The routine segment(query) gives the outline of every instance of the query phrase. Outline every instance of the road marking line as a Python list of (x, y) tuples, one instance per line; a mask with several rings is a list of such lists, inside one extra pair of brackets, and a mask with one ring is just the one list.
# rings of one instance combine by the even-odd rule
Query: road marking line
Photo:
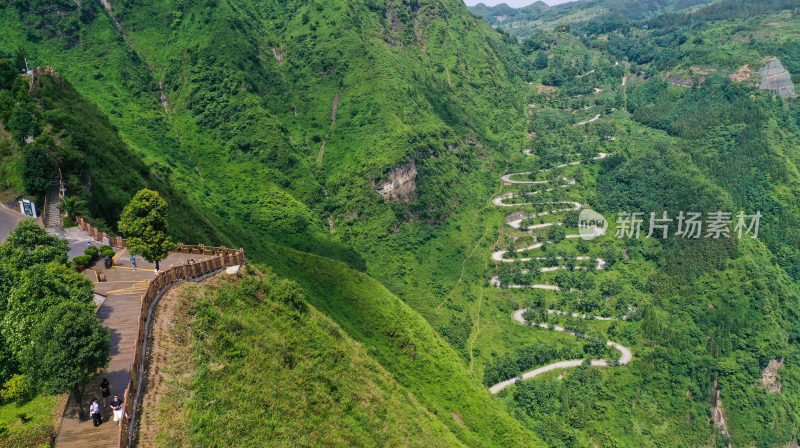
[(94, 272), (96, 280), (96, 282), (94, 283), (100, 282), (99, 275), (97, 271), (91, 268), (89, 268), (85, 269)]
[[(134, 269), (132, 267), (122, 266), (114, 266), (111, 268), (115, 268), (132, 270)], [(136, 268), (136, 270), (145, 271), (154, 272), (154, 270), (141, 268)]]

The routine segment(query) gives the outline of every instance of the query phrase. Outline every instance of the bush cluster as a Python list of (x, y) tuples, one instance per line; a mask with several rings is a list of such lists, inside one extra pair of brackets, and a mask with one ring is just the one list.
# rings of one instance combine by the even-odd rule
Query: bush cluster
[(88, 246), (83, 255), (73, 258), (73, 264), (78, 270), (82, 270), (90, 266), (99, 259), (108, 256), (113, 256), (115, 252), (111, 245), (104, 245), (99, 248), (95, 246)]

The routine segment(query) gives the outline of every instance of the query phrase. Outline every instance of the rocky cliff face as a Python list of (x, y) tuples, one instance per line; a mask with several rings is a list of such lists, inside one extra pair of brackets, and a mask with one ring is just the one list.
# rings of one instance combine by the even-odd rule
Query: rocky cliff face
[(768, 366), (763, 369), (763, 375), (761, 381), (764, 388), (768, 390), (769, 393), (775, 393), (780, 392), (782, 388), (782, 384), (779, 380), (779, 372), (784, 366), (784, 359), (774, 359), (769, 362)]
[(388, 178), (376, 192), (388, 199), (399, 202), (409, 202), (416, 201), (417, 197), (416, 186), (415, 182), (417, 175), (416, 165), (412, 162), (393, 169), (389, 174)]
[(759, 89), (771, 91), (774, 96), (778, 96), (782, 98), (790, 98), (795, 96), (795, 91), (790, 74), (783, 66), (778, 58), (773, 57), (766, 59), (766, 65), (761, 68), (756, 74), (760, 79)]

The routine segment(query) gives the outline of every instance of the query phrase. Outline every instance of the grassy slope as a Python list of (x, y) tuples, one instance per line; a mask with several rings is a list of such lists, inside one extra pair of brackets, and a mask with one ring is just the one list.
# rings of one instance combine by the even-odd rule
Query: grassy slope
[[(260, 120), (248, 127), (249, 120), (240, 120), (247, 129), (235, 129), (237, 135), (246, 135), (249, 131), (262, 125), (280, 131), (253, 137), (279, 140), (259, 141), (260, 148), (256, 154), (243, 153), (240, 149), (221, 147), (227, 142), (208, 124), (202, 124), (184, 107), (196, 99), (191, 96), (193, 86), (217, 80), (207, 64), (198, 64), (194, 77), (187, 76), (179, 83), (167, 83), (167, 91), (173, 108), (170, 116), (180, 145), (170, 146), (169, 133), (163, 131), (166, 116), (159, 117), (159, 106), (154, 101), (153, 80), (148, 78), (137, 55), (129, 51), (104, 14), (98, 13), (94, 20), (81, 29), (79, 44), (72, 47), (57, 39), (40, 41), (34, 48), (38, 63), (52, 65), (75, 77), (78, 89), (97, 101), (100, 108), (108, 112), (111, 120), (132, 145), (143, 153), (155, 171), (164, 172), (164, 166), (171, 168), (170, 183), (184, 193), (191, 179), (200, 187), (190, 193), (201, 197), (228, 220), (236, 223), (236, 241), (246, 246), (252, 259), (269, 259), (272, 253), (260, 250), (261, 242), (247, 236), (246, 210), (257, 196), (262, 184), (231, 183), (230, 178), (266, 179), (265, 184), (277, 183), (290, 189), (304, 200), (320, 193), (315, 185), (320, 175), (313, 166), (297, 155), (299, 144), (288, 144), (283, 130), (264, 107), (277, 108), (277, 100), (272, 99), (265, 104), (255, 95), (242, 93), (241, 97), (225, 99), (240, 105), (254, 105)], [(381, 75), (382, 80), (391, 80), (383, 94), (386, 98), (369, 98), (382, 103), (373, 111), (380, 116), (375, 133), (382, 136), (376, 143), (372, 132), (364, 134), (368, 142), (363, 144), (371, 152), (345, 151), (355, 141), (365, 120), (372, 120), (358, 110), (347, 111), (359, 102), (347, 99), (349, 95), (365, 97), (375, 92), (362, 88), (363, 78), (374, 75), (357, 67), (337, 67), (350, 86), (341, 93), (341, 110), (335, 125), (348, 128), (348, 143), (336, 143), (333, 137), (329, 146), (332, 171), (348, 173), (337, 178), (340, 184), (347, 176), (357, 178), (352, 170), (363, 172), (361, 165), (367, 162), (375, 177), (406, 157), (419, 158), (421, 175), (420, 185), (427, 181), (431, 188), (420, 188), (422, 193), (433, 190), (431, 199), (416, 207), (437, 217), (437, 207), (445, 204), (443, 214), (459, 203), (451, 200), (448, 193), (470, 191), (472, 182), (458, 176), (460, 171), (472, 168), (473, 153), (480, 151), (468, 145), (449, 128), (454, 125), (462, 134), (495, 140), (511, 123), (495, 120), (508, 112), (494, 112), (488, 102), (496, 97), (486, 88), (504, 86), (505, 69), (494, 70), (499, 60), (489, 45), (499, 46), (500, 42), (484, 25), (480, 34), (468, 35), (477, 22), (465, 14), (460, 2), (456, 8), (434, 8), (430, 17), (436, 21), (422, 33), (437, 31), (430, 51), (436, 52), (436, 46), (445, 47), (452, 53), (447, 67), (427, 55), (414, 68), (424, 68), (424, 77), (417, 86), (409, 86), (406, 77), (417, 76), (410, 70), (400, 73), (393, 71), (405, 68), (400, 62), (419, 52), (419, 43), (391, 47), (383, 39), (404, 39), (399, 30), (385, 31), (397, 36), (384, 36), (380, 28), (390, 21), (385, 15), (361, 11), (370, 25), (369, 50), (382, 59), (381, 70), (390, 71)], [(423, 333), (422, 342), (411, 340), (424, 354), (427, 345), (433, 346), (443, 358), (443, 373), (431, 371), (430, 367), (416, 366), (423, 373), (443, 377), (451, 374), (457, 379), (445, 392), (425, 389), (425, 400), (442, 407), (451, 405), (464, 415), (465, 422), (480, 435), (481, 443), (490, 444), (489, 440), (511, 440), (513, 444), (529, 443), (532, 436), (507, 417), (502, 409), (492, 405), (488, 394), (480, 385), (467, 377), (458, 359), (425, 322), (372, 280), (364, 280), (382, 297), (396, 307)], [(140, 33), (134, 25), (127, 29), (128, 39), (137, 49), (152, 50), (150, 54), (155, 70), (161, 68), (174, 75), (183, 71), (184, 46), (196, 51), (196, 44), (226, 31), (232, 17), (234, 26), (242, 23), (229, 5), (224, 4), (213, 12), (189, 9), (176, 26), (186, 23), (184, 30), (164, 42), (178, 42), (174, 46), (148, 47), (143, 42), (149, 35), (158, 36), (165, 28), (156, 26)], [(385, 204), (369, 191), (370, 185), (361, 183), (355, 191), (347, 184), (339, 194), (345, 211), (357, 206), (368, 210), (366, 218), (357, 224), (356, 236), (381, 234), (406, 216), (406, 211), (393, 205)], [(333, 90), (324, 95), (317, 90), (306, 94), (297, 103), (303, 122), (292, 132), (296, 133), (306, 125), (311, 129), (315, 120), (321, 122), (315, 127), (329, 126), (330, 105), (308, 100), (316, 96), (333, 97)], [(242, 30), (235, 28), (230, 47), (197, 52), (200, 58), (228, 58), (245, 54), (255, 46), (262, 53), (265, 47), (242, 41)], [(12, 9), (3, 13), (9, 36), (8, 47), (23, 39), (22, 28), (16, 20), (17, 12)], [(311, 67), (299, 67), (295, 75), (311, 88), (331, 88), (317, 81), (319, 62), (315, 61)], [(297, 29), (310, 30), (311, 25), (332, 13), (328, 6), (342, 13), (341, 5), (317, 5), (307, 8), (313, 19)], [(390, 371), (420, 388), (429, 381), (413, 371), (402, 370), (403, 362)], [(353, 54), (343, 54), (348, 65), (362, 64), (362, 43), (357, 36), (351, 35)], [(281, 75), (273, 66), (261, 80), (248, 80), (248, 86), (274, 87)], [(271, 161), (286, 155), (279, 150), (287, 150), (299, 169), (280, 173)], [(467, 34), (472, 46), (480, 47), (478, 51), (463, 51), (460, 42), (464, 36), (449, 35), (447, 21), (458, 23), (461, 34)], [(460, 96), (459, 104), (450, 104), (448, 109), (441, 109), (447, 103), (438, 98), (438, 89), (452, 84), (453, 95)], [(437, 118), (437, 113), (429, 112), (421, 118), (416, 115), (417, 108), (427, 100), (436, 100), (444, 118)], [(395, 355), (382, 344), (378, 344), (382, 364), (391, 364)], [(357, 326), (347, 326), (344, 317), (340, 324), (348, 331), (358, 328), (372, 328), (376, 324), (359, 321)], [(180, 60), (171, 69), (158, 63), (161, 56)], [(141, 127), (143, 117), (154, 118), (147, 124), (157, 127), (151, 134)], [(317, 142), (307, 152), (309, 157), (315, 157), (320, 135), (316, 132)], [(274, 56), (266, 49), (266, 56), (258, 63), (274, 63)], [(234, 70), (233, 76), (254, 75), (252, 70)], [(142, 27), (153, 25), (152, 18), (135, 23)], [(240, 61), (222, 62), (218, 66), (236, 67)], [(163, 141), (147, 141), (154, 135), (165, 135)], [(185, 96), (171, 90), (179, 87), (186, 89)], [(314, 135), (310, 135), (296, 141), (314, 141)], [(206, 13), (217, 14), (213, 19), (200, 17)], [(212, 47), (225, 40), (218, 39), (207, 44)], [(242, 53), (231, 50), (238, 45), (244, 46)], [(423, 227), (409, 226), (409, 234)], [(125, 13), (120, 13), (123, 26), (127, 23)], [(129, 72), (140, 74), (136, 79), (130, 79)], [(396, 132), (404, 132), (406, 136), (398, 140)], [(344, 267), (339, 265), (334, 271), (339, 275)], [(397, 3), (393, 10), (408, 8)], [(140, 95), (126, 93), (137, 88)], [(309, 44), (312, 51), (321, 52), (324, 48), (315, 49)], [(371, 160), (382, 153), (376, 164)], [(254, 32), (254, 36), (260, 37), (267, 34)], [(409, 105), (408, 98), (415, 98), (413, 105)], [(483, 427), (477, 422), (492, 422)], [(319, 39), (319, 45), (325, 45), (325, 39)], [(482, 98), (476, 98), (475, 92), (481, 92)], [(317, 107), (316, 116), (309, 111)], [(425, 111), (434, 107), (422, 105)], [(469, 431), (458, 428), (459, 434)], [(425, 164), (432, 164), (427, 172)], [(218, 19), (221, 27), (213, 24)], [(101, 54), (111, 59), (100, 59)], [(164, 14), (173, 14), (165, 8)], [(344, 292), (341, 301), (346, 302)], [(359, 107), (374, 107), (367, 104)]]
[(219, 222), (205, 210), (176, 193), (172, 187), (150, 171), (138, 155), (128, 147), (112, 124), (96, 106), (85, 99), (62, 77), (40, 76), (37, 81), (33, 95), (43, 112), (63, 117), (54, 122), (65, 130), (81, 153), (88, 168), (87, 172), (81, 174), (85, 184), (91, 185), (90, 206), (93, 215), (102, 219), (115, 228), (116, 218), (135, 192), (144, 187), (152, 188), (159, 191), (167, 201), (173, 205), (170, 211), (169, 220), (176, 238), (180, 241), (217, 241), (222, 240)]
[(145, 408), (143, 419), (157, 419), (159, 431), (149, 443), (160, 446), (290, 446), (391, 446), (446, 447), (463, 446), (442, 421), (451, 416), (431, 414), (408, 389), (402, 386), (356, 342), (327, 317), (312, 307), (307, 307), (297, 286), (272, 274), (254, 273), (252, 266), (241, 280), (224, 279), (179, 290), (168, 333), (160, 336), (169, 350), (167, 357), (157, 368), (166, 374), (166, 391), (152, 408)]
[[(337, 227), (333, 238), (353, 243), (362, 251), (392, 243), (382, 236), (409, 221), (440, 219), (485, 190), (474, 180), (457, 176), (459, 172), (476, 170), (478, 151), (464, 143), (469, 138), (492, 144), (504, 136), (515, 107), (512, 84), (499, 37), (465, 13), (462, 5), (430, 1), (413, 8), (396, 2), (376, 6), (369, 2), (270, 5), (259, 9), (248, 3), (233, 5), (223, 2), (212, 8), (189, 4), (176, 9), (167, 2), (144, 6), (134, 2), (119, 3), (115, 10), (128, 30), (131, 42), (164, 79), (174, 112), (173, 117), (185, 140), (216, 137), (217, 143), (211, 142), (198, 162), (242, 171), (285, 187), (312, 208), (318, 228), (329, 214)], [(419, 200), (405, 207), (384, 202), (374, 191), (390, 169), (411, 161), (417, 162)], [(265, 136), (244, 121), (237, 126), (235, 136), (226, 125), (203, 134), (203, 120), (242, 116), (232, 106), (261, 111), (258, 120), (279, 132)], [(188, 109), (211, 90), (210, 79), (241, 85), (235, 96), (225, 92), (214, 92), (213, 116)], [(258, 185), (244, 186), (217, 178), (214, 189), (242, 198), (239, 202), (252, 202), (260, 193)], [(247, 222), (249, 212), (232, 202), (231, 213)], [(401, 239), (420, 230), (419, 224), (390, 239)], [(335, 124), (331, 122), (333, 98), (339, 97)], [(228, 135), (236, 140), (219, 151), (212, 146), (229, 141)], [(370, 266), (381, 266), (385, 260), (369, 257)], [(486, 93), (503, 90), (501, 102)], [(320, 163), (316, 162), (324, 140), (326, 146)]]
[[(392, 258), (392, 246), (413, 241), (429, 222), (447, 217), (488, 194), (486, 178), (460, 174), (479, 171), (487, 152), (514, 144), (519, 106), (513, 51), (484, 22), (473, 18), (459, 1), (423, 1), (413, 6), (391, 1), (385, 5), (364, 1), (257, 5), (248, 3), (112, 2), (125, 36), (115, 30), (105, 13), (100, 10), (70, 38), (50, 37), (28, 44), (34, 63), (53, 66), (73, 81), (77, 89), (107, 114), (124, 139), (143, 156), (153, 172), (165, 173), (176, 190), (203, 203), (237, 229), (259, 230), (262, 223), (256, 218), (262, 201), (277, 185), (311, 208), (312, 224), (306, 233), (280, 235), (280, 239), (296, 248), (365, 264), (340, 244), (326, 243), (330, 238), (378, 254), (367, 259), (382, 280), (388, 281), (390, 271), (402, 266)], [(390, 169), (409, 161), (417, 162), (419, 200), (406, 206), (385, 202), (373, 191)], [(8, 8), (1, 13), (6, 50), (26, 41), (25, 20), (38, 24), (32, 14)], [(159, 81), (171, 105), (168, 115), (157, 101)], [(331, 126), (332, 99), (339, 94), (336, 123)], [(326, 220), (331, 215), (337, 230), (329, 239)], [(315, 161), (327, 133), (325, 152), (320, 167)], [(273, 47), (283, 60), (276, 60)]]
[[(538, 446), (537, 438), (526, 431), (503, 410), (499, 404), (491, 399), (488, 390), (471, 377), (457, 353), (415, 312), (377, 282), (364, 274), (354, 271), (340, 262), (275, 247), (270, 264), (275, 272), (299, 283), (304, 290), (309, 303), (332, 318), (346, 333), (366, 347), (367, 352), (397, 378), (398, 382), (409, 389), (426, 408), (440, 416), (463, 443), (470, 445), (503, 446)], [(458, 413), (463, 421), (463, 426), (452, 418), (452, 413)]]
[[(23, 404), (11, 403), (0, 405), (0, 425), (5, 425), (9, 432), (8, 438), (0, 436), (0, 445), (8, 442), (9, 446), (32, 447), (49, 446), (49, 438), (55, 436), (56, 426), (59, 422), (60, 416), (56, 416), (56, 409), (59, 409), (58, 403), (60, 399), (66, 400), (64, 397), (50, 396), (38, 396)], [(19, 415), (23, 415), (28, 420), (24, 423), (20, 420)]]

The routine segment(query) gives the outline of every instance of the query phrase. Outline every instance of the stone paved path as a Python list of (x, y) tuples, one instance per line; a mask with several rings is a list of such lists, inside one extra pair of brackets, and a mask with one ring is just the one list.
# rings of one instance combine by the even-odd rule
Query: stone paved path
[[(129, 369), (134, 357), (134, 345), (138, 330), (137, 325), (140, 309), (140, 299), (146, 289), (148, 281), (154, 277), (154, 266), (137, 256), (137, 264), (140, 269), (133, 270), (130, 264), (128, 251), (124, 249), (119, 251), (115, 257), (115, 266), (105, 270), (101, 259), (93, 269), (88, 269), (83, 273), (94, 282), (94, 292), (106, 297), (98, 311), (98, 316), (111, 334), (111, 358), (108, 368), (87, 389), (84, 406), (88, 409), (88, 401), (94, 396), (100, 398), (99, 383), (103, 377), (108, 378), (111, 384), (111, 393), (122, 396), (129, 380)], [(79, 421), (75, 399), (71, 397), (63, 418), (60, 430), (55, 444), (59, 448), (116, 447), (118, 440), (118, 428), (111, 419), (111, 408), (103, 408), (104, 423), (98, 427), (93, 427), (91, 420)], [(167, 259), (161, 263), (161, 268), (166, 269), (171, 265), (179, 265), (191, 259), (198, 261), (211, 257), (194, 254), (171, 253)], [(97, 283), (97, 275), (103, 273), (107, 281)]]

